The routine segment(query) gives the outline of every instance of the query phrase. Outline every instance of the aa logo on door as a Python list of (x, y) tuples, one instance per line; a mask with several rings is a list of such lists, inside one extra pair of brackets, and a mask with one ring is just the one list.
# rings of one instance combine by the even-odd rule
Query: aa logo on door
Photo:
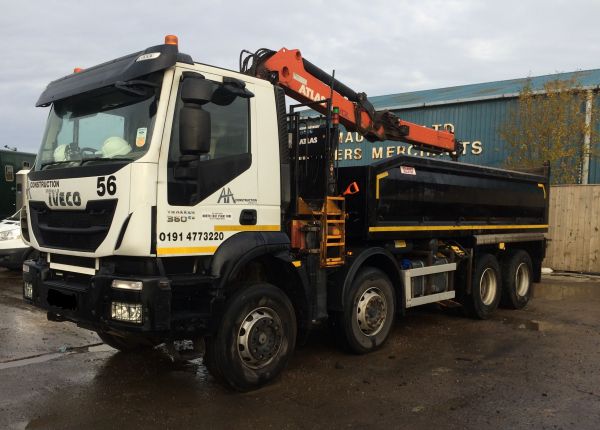
[(226, 188), (224, 187), (221, 192), (217, 203), (231, 203), (235, 204), (236, 202), (234, 195), (231, 191), (229, 187)]

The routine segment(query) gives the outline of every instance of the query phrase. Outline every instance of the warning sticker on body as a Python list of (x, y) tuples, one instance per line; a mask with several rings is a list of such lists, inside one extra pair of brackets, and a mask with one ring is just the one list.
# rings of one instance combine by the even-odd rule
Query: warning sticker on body
[(416, 171), (414, 167), (406, 166), (400, 166), (400, 170), (402, 174), (409, 175), (416, 175)]

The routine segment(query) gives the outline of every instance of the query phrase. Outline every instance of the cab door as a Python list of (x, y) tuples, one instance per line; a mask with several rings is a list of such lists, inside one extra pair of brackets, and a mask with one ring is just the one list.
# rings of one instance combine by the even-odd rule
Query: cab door
[[(259, 222), (259, 213), (257, 164), (259, 147), (253, 144), (256, 129), (255, 112), (256, 102), (254, 98), (219, 96), (224, 77), (202, 72), (202, 76), (214, 84), (213, 100), (203, 105), (202, 109), (210, 113), (211, 127), (210, 150), (190, 162), (190, 156), (182, 156), (179, 150), (179, 113), (183, 105), (179, 92), (183, 75), (185, 79), (192, 70), (179, 69), (176, 73), (164, 130), (163, 141), (159, 163), (159, 177), (157, 193), (156, 256), (210, 255), (230, 236), (241, 231), (255, 229)], [(253, 93), (253, 85), (246, 83), (246, 89)]]

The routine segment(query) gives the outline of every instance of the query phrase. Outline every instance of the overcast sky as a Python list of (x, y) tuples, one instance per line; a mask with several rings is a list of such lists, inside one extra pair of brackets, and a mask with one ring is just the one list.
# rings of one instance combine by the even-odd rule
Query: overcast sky
[(307, 59), (325, 70), (336, 69), (336, 77), (354, 89), (377, 95), (596, 68), (600, 68), (600, 1), (568, 0), (520, 1), (434, 0), (343, 0), (250, 1), (106, 0), (97, 1), (21, 0), (0, 0), (0, 33), (4, 49), (0, 58), (0, 145), (36, 152), (42, 136), (47, 109), (34, 107), (37, 98), (48, 82), (72, 72), (73, 67), (86, 67), (161, 43), (165, 34), (178, 34), (180, 50), (191, 55), (196, 61), (236, 69), (240, 49), (272, 48), (299, 48)]

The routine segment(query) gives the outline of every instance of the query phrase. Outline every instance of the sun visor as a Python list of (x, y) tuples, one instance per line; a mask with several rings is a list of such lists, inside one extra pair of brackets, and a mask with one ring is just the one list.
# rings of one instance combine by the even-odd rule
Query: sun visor
[(169, 68), (179, 61), (193, 65), (191, 58), (187, 55), (179, 53), (176, 45), (164, 45), (153, 46), (145, 50), (116, 59), (67, 76), (50, 83), (38, 99), (36, 106), (46, 106), (54, 102), (77, 94), (81, 94), (92, 90), (112, 85), (119, 81), (128, 81), (151, 73)]

